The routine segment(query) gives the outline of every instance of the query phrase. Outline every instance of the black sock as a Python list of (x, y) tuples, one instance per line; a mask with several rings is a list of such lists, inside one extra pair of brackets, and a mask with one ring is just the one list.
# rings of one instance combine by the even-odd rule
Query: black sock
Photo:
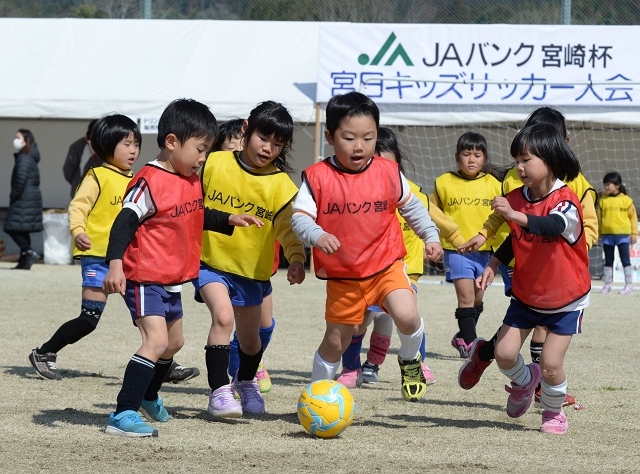
[(471, 307), (472, 308), (457, 308), (455, 312), (455, 316), (458, 321), (459, 331), (459, 337), (463, 339), (466, 344), (470, 344), (477, 337), (476, 332), (475, 320), (476, 312), (475, 308)]
[(481, 303), (474, 307), (474, 309), (476, 310), (476, 314), (475, 318), (476, 326), (480, 316), (484, 309), (483, 302), (479, 302)]
[(230, 355), (230, 345), (207, 345), (205, 348), (205, 355), (208, 377), (208, 382), (211, 390), (213, 391), (225, 385), (229, 384), (229, 377), (227, 373), (229, 365)]
[(500, 331), (500, 327), (492, 338), (483, 345), (478, 349), (478, 356), (481, 361), (487, 362), (493, 360), (495, 357), (495, 346)]
[(117, 397), (117, 405), (115, 415), (127, 410), (138, 411), (140, 407), (143, 398), (155, 373), (155, 363), (148, 359), (139, 355), (134, 354), (126, 367), (122, 387)]
[(540, 362), (541, 353), (543, 345), (543, 342), (536, 342), (532, 339), (530, 343), (530, 353), (532, 362), (535, 363), (539, 364)]
[(50, 353), (57, 353), (68, 344), (73, 344), (89, 334), (95, 330), (106, 305), (106, 302), (83, 299), (80, 316), (61, 325), (51, 338), (40, 347), (36, 352), (40, 354)]
[(173, 361), (173, 357), (172, 359), (160, 359), (156, 362), (155, 367), (154, 375), (150, 382), (146, 392), (143, 399), (150, 401), (155, 401), (158, 397), (158, 393), (163, 383), (165, 378), (171, 367)]
[(241, 381), (249, 381), (254, 379), (263, 354), (263, 350), (262, 347), (257, 354), (253, 355), (248, 355), (243, 352), (240, 347), (238, 348), (240, 363), (237, 375), (236, 380)]

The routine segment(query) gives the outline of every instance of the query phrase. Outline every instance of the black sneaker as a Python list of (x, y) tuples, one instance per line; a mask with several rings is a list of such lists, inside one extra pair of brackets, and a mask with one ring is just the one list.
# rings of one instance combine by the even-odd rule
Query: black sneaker
[(28, 358), (32, 366), (40, 377), (47, 380), (60, 380), (61, 376), (57, 370), (56, 363), (57, 354), (53, 353), (38, 354), (37, 349), (33, 349)]
[(200, 373), (199, 369), (195, 367), (185, 367), (180, 365), (174, 360), (165, 378), (165, 382), (179, 383), (193, 378), (198, 376)]
[(31, 266), (41, 257), (38, 253), (31, 249), (29, 249), (25, 254), (25, 263), (23, 269), (27, 270), (31, 268)]

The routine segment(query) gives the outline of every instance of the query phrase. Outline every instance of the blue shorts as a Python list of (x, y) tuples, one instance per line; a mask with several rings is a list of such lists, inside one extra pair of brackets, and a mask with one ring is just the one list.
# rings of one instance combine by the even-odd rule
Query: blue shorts
[(104, 257), (97, 257), (83, 256), (80, 260), (81, 264), (82, 278), (82, 287), (91, 287), (102, 288), (103, 281), (108, 271), (109, 267), (105, 262)]
[(124, 298), (125, 303), (129, 310), (133, 321), (133, 324), (137, 326), (136, 320), (142, 317), (149, 316), (163, 316), (168, 324), (183, 317), (183, 312), (181, 298), (181, 293), (174, 293), (166, 291), (164, 287), (159, 285), (137, 283), (127, 280)]
[(535, 311), (517, 300), (512, 299), (504, 319), (503, 323), (508, 326), (521, 329), (530, 329), (536, 326), (544, 326), (553, 333), (566, 335), (577, 334), (583, 332), (581, 327), (584, 310), (580, 310), (565, 312), (560, 312), (548, 314)]
[(600, 236), (602, 240), (602, 245), (616, 246), (621, 244), (630, 243), (630, 235), (618, 234), (604, 234)]
[(503, 280), (504, 286), (504, 290), (505, 296), (512, 297), (512, 285), (513, 267), (508, 266), (500, 263), (499, 268)]
[(261, 305), (264, 298), (272, 293), (272, 286), (269, 280), (265, 282), (251, 279), (213, 269), (205, 264), (201, 263), (198, 279), (193, 281), (195, 288), (195, 300), (199, 302), (203, 302), (200, 292), (201, 288), (210, 283), (221, 283), (227, 288), (232, 305), (237, 306), (254, 306)]
[(490, 259), (490, 252), (486, 251), (478, 252), (471, 252), (464, 255), (452, 250), (445, 250), (444, 255), (446, 281), (451, 282), (458, 279), (475, 279), (481, 276)]
[[(387, 313), (377, 305), (373, 305), (369, 307), (368, 306), (367, 311), (371, 311), (378, 312)], [(412, 281), (411, 285), (414, 291), (417, 293), (417, 287)]]

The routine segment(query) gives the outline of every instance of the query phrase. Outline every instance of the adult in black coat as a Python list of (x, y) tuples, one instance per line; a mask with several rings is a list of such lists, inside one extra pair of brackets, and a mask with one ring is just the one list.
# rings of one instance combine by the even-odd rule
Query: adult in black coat
[(70, 145), (68, 152), (67, 157), (63, 166), (63, 173), (66, 180), (71, 186), (71, 199), (75, 194), (76, 190), (82, 179), (86, 173), (90, 168), (102, 165), (102, 160), (96, 155), (91, 147), (91, 135), (93, 127), (97, 121), (97, 118), (89, 123), (85, 136), (77, 140)]
[(43, 231), (42, 216), (42, 196), (39, 188), (40, 182), (40, 175), (38, 167), (40, 155), (32, 133), (28, 130), (22, 129), (15, 134), (14, 146), (18, 151), (15, 155), (15, 162), (11, 178), (10, 205), (5, 219), (4, 230), (20, 247), (20, 260), (15, 269), (29, 269), (40, 256), (31, 247), (30, 233)]

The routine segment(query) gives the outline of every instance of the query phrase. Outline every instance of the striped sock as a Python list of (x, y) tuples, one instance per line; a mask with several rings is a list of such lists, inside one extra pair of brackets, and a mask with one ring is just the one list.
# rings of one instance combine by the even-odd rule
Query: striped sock
[(499, 370), (516, 384), (516, 385), (523, 386), (527, 385), (531, 380), (531, 375), (529, 369), (525, 364), (522, 355), (518, 354), (517, 362), (513, 367), (509, 369), (505, 369), (499, 366)]
[(135, 353), (126, 367), (121, 390), (117, 397), (117, 405), (115, 415), (127, 410), (138, 411), (144, 396), (155, 373), (155, 363), (148, 359)]
[(567, 391), (567, 379), (562, 383), (555, 386), (551, 386), (544, 381), (544, 378), (541, 382), (541, 402), (545, 411), (549, 411), (559, 413), (562, 411), (562, 406), (564, 402)]

